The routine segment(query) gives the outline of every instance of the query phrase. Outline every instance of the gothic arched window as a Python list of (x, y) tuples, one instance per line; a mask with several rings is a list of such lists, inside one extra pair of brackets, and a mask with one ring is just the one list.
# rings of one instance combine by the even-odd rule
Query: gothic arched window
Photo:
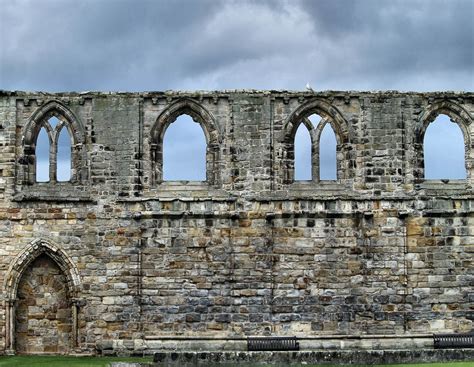
[(464, 179), (468, 176), (466, 175), (465, 156), (465, 146), (463, 132), (456, 123), (451, 122), (448, 116), (440, 114), (433, 122), (429, 124), (425, 132), (423, 144), (424, 154), (424, 171), (425, 179)]
[(46, 104), (33, 115), (25, 128), (24, 141), (24, 160), (22, 158), (24, 179), (26, 183), (32, 184), (38, 182), (67, 182), (76, 183), (85, 180), (87, 173), (86, 159), (83, 150), (84, 136), (82, 126), (72, 112), (56, 100)]
[(472, 119), (468, 112), (454, 101), (443, 99), (429, 104), (418, 120), (413, 142), (415, 157), (413, 171), (415, 182), (422, 182), (426, 180), (442, 180), (447, 183), (451, 180), (461, 180), (472, 181), (472, 168), (474, 164), (474, 153), (471, 143), (470, 127), (472, 123)]
[(340, 139), (336, 132), (336, 120), (324, 113), (324, 117), (317, 113), (313, 113), (300, 118), (299, 123), (293, 124), (287, 139), (287, 155), (288, 159), (287, 168), (289, 182), (300, 181), (313, 181), (317, 182), (326, 181), (335, 181), (340, 178), (338, 174), (341, 165), (337, 157), (337, 153), (341, 150)]
[(177, 117), (175, 121), (169, 125), (165, 132), (163, 140), (163, 181), (173, 180), (202, 181), (206, 181), (206, 141), (204, 133), (201, 127), (188, 115), (184, 114)]
[[(219, 170), (217, 166), (219, 161), (219, 134), (214, 119), (208, 111), (198, 103), (190, 99), (182, 99), (168, 106), (159, 116), (151, 132), (151, 143), (152, 183), (158, 183), (171, 180), (180, 180), (203, 181), (211, 185), (217, 184), (218, 180)], [(193, 121), (198, 125), (193, 125)]]

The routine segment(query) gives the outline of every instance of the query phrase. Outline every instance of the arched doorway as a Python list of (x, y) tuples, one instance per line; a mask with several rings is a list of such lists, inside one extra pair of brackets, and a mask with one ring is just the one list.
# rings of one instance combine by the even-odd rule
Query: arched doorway
[(21, 278), (18, 288), (15, 321), (15, 349), (17, 354), (43, 354), (47, 353), (58, 354), (67, 354), (71, 348), (72, 317), (70, 296), (68, 291), (66, 276), (52, 259), (45, 254), (40, 254), (28, 267)]
[(51, 243), (40, 240), (36, 240), (24, 249), (11, 264), (5, 282), (5, 287), (7, 295), (6, 306), (6, 339), (5, 348), (7, 354), (67, 354), (78, 347), (78, 329), (77, 325), (79, 301), (77, 297), (80, 288), (79, 275), (72, 261), (61, 248)]

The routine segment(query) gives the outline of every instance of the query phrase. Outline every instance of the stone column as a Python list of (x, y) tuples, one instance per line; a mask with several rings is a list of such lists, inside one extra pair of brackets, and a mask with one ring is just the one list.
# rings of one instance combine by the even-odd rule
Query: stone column
[(215, 144), (208, 143), (206, 154), (206, 179), (211, 186), (217, 186), (218, 182), (217, 177), (217, 173), (219, 169), (218, 155), (219, 145)]
[(15, 313), (16, 299), (8, 299), (5, 301), (6, 313), (6, 324), (5, 329), (6, 333), (5, 338), (5, 355), (15, 355)]
[(157, 155), (159, 155), (159, 150), (158, 144), (152, 143), (151, 146), (151, 180), (150, 184), (153, 185), (161, 182), (162, 180), (162, 165), (161, 168), (158, 160), (161, 158)]
[(80, 302), (80, 299), (74, 298), (73, 298), (71, 303), (72, 311), (72, 347), (74, 350), (79, 349), (79, 335), (78, 318)]

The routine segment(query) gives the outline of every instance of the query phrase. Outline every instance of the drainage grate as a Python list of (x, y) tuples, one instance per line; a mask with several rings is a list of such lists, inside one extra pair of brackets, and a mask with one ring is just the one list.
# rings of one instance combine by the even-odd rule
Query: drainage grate
[(434, 348), (438, 349), (447, 348), (474, 348), (474, 332), (466, 334), (437, 334), (433, 335), (434, 341)]
[(299, 344), (296, 337), (249, 337), (247, 340), (248, 351), (295, 351), (299, 350)]

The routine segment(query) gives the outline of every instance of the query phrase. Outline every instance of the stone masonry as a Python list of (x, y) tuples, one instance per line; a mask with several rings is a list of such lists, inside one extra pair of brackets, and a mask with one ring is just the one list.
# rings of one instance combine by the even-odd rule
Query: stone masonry
[[(300, 337), (303, 349), (332, 348), (390, 348), (431, 346), (433, 332), (470, 332), (474, 321), (474, 94), (453, 92), (418, 93), (384, 92), (305, 92), (253, 91), (108, 93), (56, 93), (0, 91), (0, 277), (2, 304), (0, 311), (0, 349), (5, 353), (145, 353), (166, 349), (245, 350), (245, 336), (286, 335)], [(162, 140), (167, 127), (181, 114), (188, 114), (202, 126), (207, 142), (207, 178), (206, 182), (162, 181)], [(464, 133), (467, 178), (463, 180), (424, 180), (423, 139), (426, 128), (439, 114), (447, 114)], [(334, 128), (337, 139), (337, 181), (319, 181), (318, 159), (313, 160), (313, 181), (294, 181), (294, 138), (297, 127), (315, 112)], [(41, 125), (54, 115), (72, 136), (72, 181), (55, 183), (55, 157), (53, 148), (50, 182), (35, 182), (35, 144)], [(310, 132), (313, 142), (313, 158), (318, 156), (318, 129)]]

